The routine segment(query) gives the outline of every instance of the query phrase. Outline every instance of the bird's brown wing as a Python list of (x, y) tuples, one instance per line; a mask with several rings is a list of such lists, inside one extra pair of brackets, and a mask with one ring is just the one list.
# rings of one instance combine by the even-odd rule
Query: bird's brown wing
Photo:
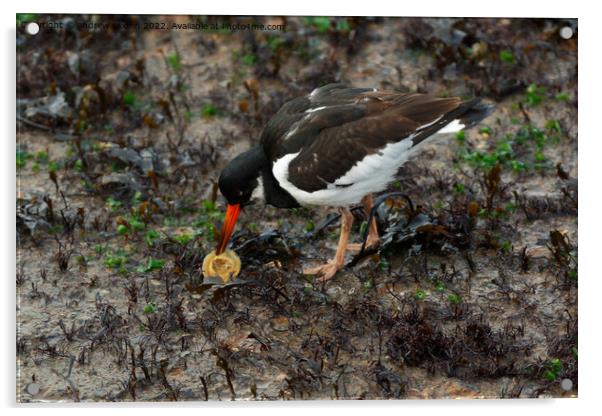
[(261, 143), (268, 158), (274, 160), (283, 155), (296, 151), (311, 142), (322, 129), (340, 125), (360, 118), (366, 115), (364, 105), (360, 100), (361, 95), (373, 91), (373, 89), (363, 88), (347, 88), (341, 84), (329, 84), (315, 90), (310, 94), (296, 98), (284, 104), (280, 109), (269, 121), (262, 132)]
[[(439, 98), (421, 94), (408, 94), (368, 90), (353, 94), (344, 89), (342, 91), (332, 90), (324, 97), (319, 106), (309, 108), (322, 108), (306, 115), (297, 122), (296, 130), (281, 142), (289, 146), (281, 146), (282, 154), (299, 153), (290, 163), (288, 169), (288, 180), (296, 187), (307, 192), (311, 192), (323, 189), (343, 176), (359, 161), (368, 155), (380, 151), (388, 144), (411, 138), (414, 145), (431, 135), (454, 119), (463, 106), (459, 98)], [(334, 96), (338, 93), (344, 97), (343, 104)], [(328, 102), (338, 103), (331, 106)]]

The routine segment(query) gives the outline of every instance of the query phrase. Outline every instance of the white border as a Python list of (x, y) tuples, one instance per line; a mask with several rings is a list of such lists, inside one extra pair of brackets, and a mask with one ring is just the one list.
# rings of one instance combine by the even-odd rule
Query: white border
[[(49, 415), (68, 413), (82, 414), (81, 406), (54, 405), (42, 409), (38, 406), (23, 406), (15, 410), (15, 286), (14, 282), (15, 252), (15, 210), (14, 206), (15, 186), (15, 44), (15, 12), (70, 13), (194, 14), (349, 15), (508, 17), (579, 17), (579, 183), (580, 187), (579, 232), (579, 330), (581, 341), (579, 345), (579, 399), (480, 401), (325, 402), (263, 403), (192, 403), (178, 404), (177, 414), (198, 414), (202, 412), (239, 415), (243, 413), (305, 414), (309, 412), (326, 412), (364, 413), (375, 407), (379, 413), (457, 414), (504, 415), (511, 413), (541, 412), (548, 415), (587, 414), (594, 408), (599, 408), (601, 394), (598, 387), (602, 384), (602, 365), (600, 325), (602, 292), (600, 267), (596, 260), (600, 257), (601, 221), (600, 183), (602, 176), (602, 136), (599, 131), (601, 86), (600, 14), (593, 2), (512, 0), (481, 2), (466, 0), (394, 1), (328, 2), (318, 0), (278, 1), (216, 1), (170, 0), (166, 2), (139, 0), (117, 2), (88, 0), (50, 1), (21, 0), (18, 4), (2, 4), (4, 62), (2, 66), (2, 125), (5, 133), (2, 139), (2, 202), (0, 206), (4, 223), (4, 247), (0, 252), (6, 271), (2, 276), (4, 288), (2, 347), (3, 353), (0, 379), (4, 405), (12, 407), (9, 412), (29, 413), (37, 410)], [(85, 411), (91, 415), (124, 414), (138, 412), (148, 415), (163, 414), (174, 406), (168, 403), (120, 404), (87, 405)]]

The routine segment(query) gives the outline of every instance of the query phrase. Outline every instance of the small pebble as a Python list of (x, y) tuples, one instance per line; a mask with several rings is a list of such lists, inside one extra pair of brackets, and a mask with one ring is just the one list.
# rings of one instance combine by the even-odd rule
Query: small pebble
[(274, 318), (273, 318), (271, 322), (271, 326), (275, 331), (284, 332), (289, 330), (289, 320), (287, 317), (283, 316), (278, 316)]

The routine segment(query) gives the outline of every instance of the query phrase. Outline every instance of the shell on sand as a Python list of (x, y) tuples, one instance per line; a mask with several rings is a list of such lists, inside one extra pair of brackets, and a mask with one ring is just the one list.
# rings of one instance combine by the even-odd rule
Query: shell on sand
[(241, 267), (241, 261), (237, 254), (233, 250), (228, 250), (217, 256), (214, 249), (204, 258), (202, 266), (202, 273), (204, 278), (215, 277), (219, 277), (224, 283), (228, 283), (233, 278), (239, 274)]

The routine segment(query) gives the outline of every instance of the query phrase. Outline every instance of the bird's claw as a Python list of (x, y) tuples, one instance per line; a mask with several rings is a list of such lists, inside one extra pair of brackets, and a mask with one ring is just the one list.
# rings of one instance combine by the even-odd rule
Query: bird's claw
[(318, 266), (310, 268), (303, 268), (303, 274), (308, 275), (319, 275), (315, 282), (323, 283), (331, 279), (344, 265), (337, 265), (334, 261), (330, 260), (325, 264)]

